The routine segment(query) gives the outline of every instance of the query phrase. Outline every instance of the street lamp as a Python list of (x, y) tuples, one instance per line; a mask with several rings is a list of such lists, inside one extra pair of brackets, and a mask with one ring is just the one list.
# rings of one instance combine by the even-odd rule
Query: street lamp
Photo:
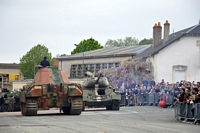
[(82, 49), (82, 54), (83, 52), (82, 57), (82, 77), (84, 77), (84, 46), (81, 46), (77, 44), (73, 44), (76, 46), (80, 46)]

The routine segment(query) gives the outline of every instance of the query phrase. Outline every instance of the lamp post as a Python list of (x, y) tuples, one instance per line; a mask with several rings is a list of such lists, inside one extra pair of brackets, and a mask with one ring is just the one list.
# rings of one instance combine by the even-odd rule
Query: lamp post
[(81, 46), (77, 44), (73, 44), (76, 46), (78, 46), (82, 48), (82, 54), (83, 52), (82, 57), (82, 77), (84, 77), (84, 46)]

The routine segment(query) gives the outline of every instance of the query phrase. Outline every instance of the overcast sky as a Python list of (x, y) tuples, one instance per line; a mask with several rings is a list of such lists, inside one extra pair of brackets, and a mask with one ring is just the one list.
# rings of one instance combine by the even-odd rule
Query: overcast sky
[(200, 0), (0, 0), (0, 63), (19, 63), (20, 58), (27, 53), (30, 49), (38, 44), (42, 44), (47, 47), (54, 57), (58, 54), (70, 54), (75, 47), (74, 44), (78, 44), (82, 40), (92, 37), (104, 46), (105, 42), (109, 39), (115, 39), (124, 38), (129, 36), (137, 38), (141, 40), (144, 38), (152, 38), (152, 28), (155, 23), (160, 22), (162, 26), (166, 20), (169, 20), (170, 26), (170, 33), (174, 31), (178, 31), (191, 26), (198, 24), (200, 17)]

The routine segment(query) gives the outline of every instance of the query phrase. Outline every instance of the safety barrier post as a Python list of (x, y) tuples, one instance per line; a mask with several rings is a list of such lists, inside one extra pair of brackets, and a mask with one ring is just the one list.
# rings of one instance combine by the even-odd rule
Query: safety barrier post
[(125, 95), (121, 95), (120, 107), (121, 106), (125, 106), (125, 101), (126, 103), (125, 99)]
[(150, 106), (154, 105), (154, 94), (149, 94), (149, 106)]
[(137, 99), (138, 95), (136, 94), (134, 95), (133, 96), (134, 102), (133, 102), (135, 106), (138, 106), (138, 103)]
[(194, 120), (195, 118), (194, 123), (194, 124), (199, 120), (200, 122), (200, 103), (198, 103), (195, 105), (194, 112)]
[(157, 92), (155, 95), (155, 100), (154, 98), (155, 102), (154, 100), (154, 106), (158, 106), (159, 100), (159, 94)]

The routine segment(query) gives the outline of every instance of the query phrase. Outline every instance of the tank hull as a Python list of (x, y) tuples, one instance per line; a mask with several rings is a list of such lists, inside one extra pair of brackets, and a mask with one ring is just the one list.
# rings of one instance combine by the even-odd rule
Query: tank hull
[(21, 109), (22, 115), (37, 115), (38, 108), (39, 109), (52, 108), (56, 107), (58, 108), (62, 108), (63, 112), (66, 114), (73, 114), (77, 115), (81, 114), (82, 106), (82, 96), (83, 94), (82, 89), (80, 84), (72, 83), (70, 83), (66, 75), (61, 71), (54, 71), (49, 68), (42, 68), (40, 69), (39, 69), (35, 76), (34, 83), (24, 86), (22, 91), (20, 93), (20, 97)]

